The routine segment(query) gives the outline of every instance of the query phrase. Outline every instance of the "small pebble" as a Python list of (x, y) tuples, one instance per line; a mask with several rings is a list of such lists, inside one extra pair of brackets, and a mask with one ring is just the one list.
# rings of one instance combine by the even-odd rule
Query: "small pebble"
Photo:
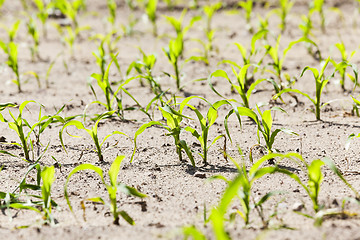
[(202, 178), (206, 178), (206, 173), (202, 172), (195, 172), (194, 177)]
[(295, 211), (300, 211), (304, 208), (304, 204), (300, 202), (297, 202), (293, 205), (292, 210)]

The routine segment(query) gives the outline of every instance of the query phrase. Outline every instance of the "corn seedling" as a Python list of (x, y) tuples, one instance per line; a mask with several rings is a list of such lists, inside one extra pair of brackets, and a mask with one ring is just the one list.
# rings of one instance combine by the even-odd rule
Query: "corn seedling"
[(177, 40), (176, 41), (182, 42), (181, 43), (181, 50), (180, 55), (182, 58), (183, 54), (183, 51), (185, 39), (185, 37), (188, 31), (190, 30), (194, 23), (200, 20), (201, 20), (201, 16), (195, 16), (192, 18), (191, 19), (188, 25), (184, 26), (184, 18), (187, 12), (187, 9), (184, 9), (181, 14), (178, 20), (177, 18), (176, 18), (172, 16), (164, 16), (169, 23), (171, 24), (174, 29), (176, 33), (176, 36), (172, 38)]
[[(41, 111), (43, 107), (41, 104), (39, 114), (37, 121), (32, 126), (23, 116), (23, 112), (28, 103), (34, 103), (34, 101), (24, 101), (19, 107), (19, 113), (17, 117), (9, 110), (9, 113), (13, 121), (8, 121), (2, 116), (0, 116), (0, 121), (7, 123), (10, 129), (14, 130), (19, 138), (20, 143), (9, 143), (19, 147), (22, 149), (23, 153), (18, 156), (26, 162), (33, 163), (38, 163), (47, 150), (50, 143), (48, 143), (41, 154), (41, 149), (42, 145), (40, 139), (40, 137), (50, 124), (56, 122), (60, 122), (64, 123), (66, 121), (58, 115), (64, 108), (64, 105), (54, 116), (47, 115), (43, 116)], [(9, 155), (15, 157), (19, 157), (7, 151), (1, 151), (1, 153)], [(36, 146), (36, 155), (34, 152)], [(33, 134), (35, 138), (31, 138)], [(33, 153), (31, 158), (30, 153)], [(12, 104), (11, 107), (15, 107)], [(27, 132), (24, 130), (28, 129)]]
[(305, 38), (301, 38), (297, 40), (290, 42), (287, 48), (283, 50), (282, 55), (279, 51), (280, 41), (281, 35), (279, 35), (277, 39), (276, 43), (274, 47), (270, 45), (265, 45), (265, 49), (267, 50), (267, 54), (270, 56), (273, 61), (272, 65), (275, 71), (274, 71), (267, 69), (267, 71), (275, 75), (280, 81), (280, 89), (286, 88), (285, 83), (283, 80), (284, 77), (282, 72), (283, 68), (283, 64), (285, 60), (285, 58), (289, 50), (291, 50), (295, 44), (302, 42), (305, 42), (313, 45), (317, 47), (316, 43), (315, 43), (309, 39)]
[[(258, 21), (258, 25), (257, 29), (258, 32), (266, 30), (270, 29), (269, 28), (269, 15), (265, 15), (264, 19), (259, 13), (257, 16)], [(266, 39), (267, 39), (267, 34), (263, 37)]]
[(256, 86), (262, 82), (266, 80), (264, 79), (260, 79), (250, 84), (248, 80), (246, 78), (247, 72), (250, 66), (252, 65), (248, 64), (242, 67), (239, 66), (240, 71), (238, 72), (232, 67), (233, 72), (236, 78), (236, 81), (234, 82), (230, 79), (227, 73), (223, 70), (217, 70), (210, 75), (208, 79), (208, 83), (209, 83), (211, 89), (218, 95), (223, 98), (225, 98), (216, 90), (211, 82), (212, 77), (220, 77), (224, 78), (230, 83), (231, 87), (231, 88), (236, 90), (240, 96), (242, 100), (241, 104), (246, 108), (250, 108), (249, 101), (251, 95)]
[(31, 48), (30, 49), (33, 63), (36, 59), (40, 59), (39, 50), (39, 32), (38, 32), (36, 24), (33, 18), (29, 16), (29, 20), (26, 24), (29, 35), (32, 37), (33, 43), (33, 45), (29, 47)]
[(190, 118), (184, 115), (181, 111), (177, 111), (168, 103), (163, 107), (159, 107), (160, 112), (161, 110), (162, 115), (167, 121), (152, 121), (148, 123), (143, 124), (136, 132), (134, 138), (134, 148), (131, 160), (132, 162), (137, 148), (137, 139), (141, 133), (142, 133), (148, 128), (152, 126), (157, 125), (163, 127), (168, 133), (165, 135), (169, 136), (173, 136), (174, 142), (176, 148), (176, 152), (178, 155), (180, 162), (183, 162), (182, 151), (184, 149), (194, 168), (195, 166), (195, 161), (193, 157), (192, 153), (186, 142), (180, 138), (181, 132), (185, 129), (182, 125), (183, 118), (190, 119)]
[(135, 1), (131, 0), (126, 0), (126, 3), (129, 8), (131, 13), (130, 14), (128, 18), (128, 22), (127, 25), (123, 24), (121, 25), (122, 31), (123, 29), (124, 36), (130, 36), (134, 34), (134, 29), (135, 25), (139, 22), (139, 18), (135, 17), (134, 12), (138, 7), (142, 7), (139, 5), (142, 5), (143, 1), (137, 1), (136, 0), (136, 4), (134, 3)]
[[(252, 68), (253, 66), (254, 68), (252, 71), (253, 74), (249, 77), (248, 74), (249, 70), (245, 72), (244, 80), (240, 80), (245, 82), (243, 84), (243, 89), (246, 91), (250, 86), (253, 83), (255, 76), (254, 76), (258, 69), (258, 68), (262, 63), (265, 56), (265, 55), (255, 63), (253, 59), (256, 54), (257, 54), (259, 50), (256, 46), (256, 42), (259, 40), (266, 38), (266, 36), (268, 32), (268, 30), (260, 30), (260, 31), (253, 35), (252, 39), (251, 40), (251, 47), (249, 51), (248, 51), (246, 47), (240, 43), (235, 43), (241, 55), (243, 62), (244, 66), (252, 64)], [(238, 69), (240, 71), (242, 67), (240, 66), (235, 62), (228, 60), (224, 60), (219, 63), (223, 63), (230, 64), (232, 67), (234, 72), (234, 67)], [(234, 76), (238, 76), (237, 72)], [(232, 89), (234, 89), (233, 86)]]
[[(107, 112), (99, 116), (97, 120), (91, 128), (86, 128), (83, 123), (77, 120), (72, 120), (64, 124), (62, 128), (59, 132), (59, 137), (62, 145), (65, 151), (67, 151), (66, 150), (63, 139), (63, 133), (66, 128), (70, 126), (74, 126), (78, 129), (81, 130), (85, 130), (87, 134), (91, 137), (95, 145), (95, 153), (96, 151), (98, 157), (99, 163), (103, 163), (104, 161), (103, 153), (102, 148), (103, 145), (108, 138), (116, 134), (121, 135), (123, 135), (128, 138), (128, 136), (124, 133), (116, 130), (109, 134), (105, 136), (101, 143), (99, 140), (98, 135), (98, 125), (100, 121), (107, 117), (111, 116), (114, 112), (114, 111), (110, 112)], [(72, 135), (68, 133), (70, 136), (75, 137), (80, 137), (78, 136)]]
[(360, 113), (359, 111), (360, 105), (360, 101), (355, 98), (352, 96), (353, 103), (352, 114), (353, 116), (357, 115), (355, 116), (360, 117)]
[(279, 16), (281, 21), (279, 28), (283, 34), (286, 28), (286, 19), (293, 6), (295, 2), (291, 0), (279, 0), (280, 7), (273, 10), (272, 10), (270, 14), (275, 14)]
[(6, 43), (0, 40), (0, 46), (3, 50), (6, 55), (7, 55), (7, 59), (6, 63), (12, 70), (16, 77), (17, 78), (11, 81), (17, 85), (18, 89), (18, 92), (22, 92), (21, 85), (19, 68), (18, 63), (18, 44), (15, 43), (14, 40), (21, 22), (19, 19), (18, 21), (13, 24), (11, 28), (7, 28), (5, 27), (8, 33), (9, 41), (10, 42)]
[(205, 33), (207, 34), (207, 41), (203, 41), (203, 40), (199, 38), (195, 38), (191, 40), (198, 42), (202, 47), (202, 49), (196, 48), (193, 50), (196, 52), (198, 52), (202, 55), (196, 56), (192, 56), (189, 58), (185, 60), (185, 62), (194, 61), (199, 61), (205, 63), (205, 64), (207, 67), (210, 63), (209, 59), (210, 55), (210, 52), (213, 48), (213, 41), (215, 30), (213, 30), (209, 33)]
[(325, 26), (325, 22), (324, 5), (325, 0), (314, 0), (310, 2), (310, 9), (309, 11), (311, 15), (315, 12), (318, 12), (319, 16), (320, 14), (321, 24), (321, 29), (324, 34), (326, 30)]
[(85, 31), (90, 29), (90, 26), (85, 26), (73, 28), (70, 26), (66, 26), (65, 28), (65, 32), (61, 26), (55, 23), (54, 24), (54, 25), (58, 31), (59, 35), (62, 37), (61, 39), (64, 44), (67, 45), (70, 50), (70, 55), (73, 56), (74, 52), (74, 46), (75, 42), (78, 38), (80, 34), (80, 32)]
[[(27, 184), (24, 177), (19, 187), (20, 187), (20, 191), (28, 189), (37, 191), (41, 189), (41, 195), (25, 195), (28, 197), (34, 198), (37, 200), (30, 200), (26, 202), (22, 202), (14, 200), (6, 203), (2, 208), (7, 207), (5, 208), (23, 209), (30, 210), (38, 213), (43, 216), (44, 224), (48, 224), (52, 225), (56, 224), (56, 220), (54, 218), (52, 214), (52, 208), (58, 206), (56, 202), (54, 202), (51, 196), (51, 189), (52, 185), (55, 180), (55, 171), (54, 166), (49, 167), (45, 166), (42, 170), (39, 164), (34, 164), (27, 170), (26, 177), (33, 168), (37, 171), (36, 184)], [(28, 227), (27, 225), (23, 227)]]
[[(191, 110), (195, 112), (200, 124), (201, 133), (200, 133), (194, 128), (189, 126), (185, 127), (185, 131), (189, 132), (198, 140), (200, 144), (202, 149), (202, 153), (199, 153), (203, 161), (203, 164), (206, 165), (208, 164), (208, 154), (209, 148), (221, 138), (226, 136), (222, 135), (216, 136), (209, 146), (208, 144), (208, 140), (210, 127), (214, 124), (218, 116), (218, 108), (225, 104), (229, 104), (228, 100), (222, 100), (218, 101), (211, 105), (205, 98), (198, 97), (192, 96), (194, 97), (189, 97), (185, 99), (181, 102), (179, 112), (183, 112), (185, 106), (190, 108)], [(209, 109), (207, 112), (206, 117), (203, 116), (198, 109), (187, 103), (194, 98), (198, 98), (208, 103), (209, 105)]]
[(181, 84), (180, 86), (181, 81), (180, 70), (179, 61), (181, 56), (183, 52), (183, 40), (180, 34), (176, 39), (174, 39), (170, 40), (168, 47), (164, 48), (163, 49), (163, 50), (169, 61), (172, 65), (174, 69), (175, 75), (170, 75), (174, 80), (175, 78), (177, 90), (181, 90)]
[[(102, 102), (98, 100), (94, 89), (90, 82), (89, 83), (90, 88), (96, 99), (96, 100), (89, 104), (95, 104), (93, 103), (99, 104), (105, 106), (107, 111), (111, 111), (118, 114), (118, 116), (124, 119), (124, 110), (134, 110), (134, 108), (132, 107), (124, 109), (122, 101), (122, 94), (123, 92), (131, 98), (135, 103), (138, 108), (149, 117), (150, 116), (144, 109), (136, 99), (132, 96), (128, 90), (126, 90), (124, 86), (128, 84), (128, 83), (136, 78), (130, 78), (121, 83), (117, 88), (116, 91), (113, 90), (109, 81), (109, 74), (110, 68), (112, 64), (116, 59), (117, 55), (116, 54), (108, 65), (106, 69), (104, 74), (92, 73), (91, 77), (97, 81), (97, 85), (101, 88), (105, 96), (106, 102)], [(101, 62), (100, 66), (102, 66), (102, 60)]]
[(128, 18), (128, 24), (126, 25), (122, 24), (121, 27), (123, 31), (124, 36), (131, 36), (133, 35), (135, 31), (134, 29), (136, 25), (139, 21), (139, 18), (136, 18), (133, 14), (129, 14), (131, 15)]
[(86, 199), (86, 201), (89, 201), (103, 204), (109, 207), (111, 213), (113, 217), (113, 222), (115, 225), (119, 225), (120, 216), (127, 222), (132, 225), (136, 224), (130, 216), (129, 216), (127, 212), (118, 209), (117, 202), (117, 192), (120, 191), (128, 195), (137, 197), (145, 199), (146, 195), (141, 193), (134, 188), (128, 186), (122, 183), (118, 183), (117, 180), (120, 169), (121, 163), (126, 156), (118, 156), (113, 162), (110, 167), (108, 173), (110, 184), (105, 182), (103, 170), (100, 168), (91, 164), (82, 164), (73, 169), (68, 176), (64, 188), (64, 193), (68, 206), (72, 213), (74, 213), (70, 202), (68, 190), (68, 185), (71, 178), (74, 174), (80, 171), (88, 170), (93, 171), (98, 174), (102, 183), (106, 188), (110, 202), (106, 202), (103, 198), (99, 197), (95, 197)]
[(10, 42), (14, 42), (16, 36), (21, 23), (20, 19), (19, 21), (18, 19), (9, 29), (7, 26), (3, 25), (0, 26), (5, 29), (8, 35), (9, 41)]
[(143, 88), (145, 86), (143, 81), (141, 80), (146, 79), (148, 83), (152, 92), (157, 95), (162, 93), (163, 92), (161, 88), (160, 84), (157, 80), (153, 75), (152, 72), (157, 59), (155, 55), (151, 54), (147, 55), (140, 49), (140, 52), (142, 56), (142, 58), (136, 61), (132, 62), (128, 68), (127, 73), (128, 76), (132, 69), (136, 69), (135, 70), (139, 75), (140, 73), (140, 83)]
[(309, 38), (314, 36), (313, 32), (312, 34), (313, 27), (313, 23), (311, 19), (311, 15), (309, 12), (308, 15), (301, 15), (301, 20), (303, 21), (299, 24), (299, 28), (302, 32), (302, 36), (305, 38)]
[(16, 79), (13, 79), (12, 82), (14, 82), (17, 86), (19, 94), (21, 92), (22, 92), (21, 86), (21, 82), (19, 69), (18, 62), (18, 45), (14, 42), (5, 43), (1, 41), (0, 42), (0, 46), (3, 50), (4, 52), (7, 56), (7, 64), (12, 70), (16, 77)]
[[(340, 42), (335, 44), (336, 48), (338, 49), (341, 54), (341, 62), (337, 63), (333, 60), (331, 60), (331, 61), (335, 68), (335, 70), (339, 72), (340, 76), (340, 84), (343, 91), (345, 91), (345, 81), (346, 75), (351, 79), (354, 84), (353, 92), (358, 84), (357, 82), (358, 80), (358, 70), (355, 64), (352, 64), (350, 61), (353, 56), (356, 52), (357, 51), (352, 51), (349, 56), (345, 48), (344, 42)], [(351, 67), (353, 71), (354, 75), (346, 74), (346, 71), (347, 67)]]
[(157, 26), (156, 22), (157, 18), (156, 12), (158, 1), (159, 0), (148, 0), (148, 1), (145, 8), (146, 14), (151, 23), (153, 27), (153, 36), (156, 37), (158, 33), (157, 32)]
[[(285, 128), (281, 128), (273, 130), (272, 128), (273, 124), (273, 119), (271, 113), (272, 110), (279, 110), (282, 112), (286, 112), (282, 109), (277, 107), (275, 107), (269, 110), (266, 110), (262, 113), (260, 109), (257, 105), (257, 111), (260, 117), (260, 119), (254, 111), (248, 108), (242, 107), (238, 107), (237, 111), (239, 115), (246, 116), (250, 117), (253, 121), (254, 120), (257, 125), (257, 131), (258, 143), (260, 146), (260, 132), (262, 136), (266, 146), (267, 152), (270, 153), (274, 152), (273, 145), (278, 134), (278, 133), (283, 132), (292, 135), (297, 135), (297, 133), (296, 133), (291, 130)], [(252, 162), (252, 155), (250, 152), (250, 159)]]
[[(304, 43), (307, 49), (309, 54), (315, 59), (319, 61), (321, 61), (322, 60), (321, 53), (318, 46), (315, 44), (311, 42), (314, 42), (310, 40), (314, 35), (312, 32), (313, 27), (313, 23), (311, 19), (311, 12), (309, 12), (308, 15), (302, 15), (301, 17), (302, 21), (299, 25), (299, 28), (302, 32), (302, 38), (308, 40), (305, 42)], [(313, 49), (315, 46), (315, 52)]]
[(203, 11), (206, 17), (206, 32), (209, 33), (213, 30), (211, 26), (212, 19), (216, 11), (218, 11), (222, 6), (222, 2), (218, 2), (210, 5), (207, 5), (203, 7)]
[(253, 29), (251, 25), (251, 17), (253, 12), (253, 8), (254, 2), (253, 0), (248, 0), (244, 1), (239, 1), (238, 4), (245, 12), (246, 27), (251, 34), (253, 31)]
[(198, 0), (190, 0), (189, 3), (189, 8), (191, 9), (195, 9), (199, 8), (199, 4)]
[[(105, 67), (107, 60), (110, 56), (111, 59), (113, 59), (115, 65), (122, 79), (122, 74), (119, 62), (118, 62), (116, 57), (118, 49), (116, 45), (117, 45), (121, 38), (121, 36), (116, 36), (117, 31), (114, 30), (105, 35), (100, 34), (96, 34), (89, 39), (94, 40), (99, 40), (100, 44), (97, 50), (92, 53), (96, 57), (96, 61), (101, 70), (101, 74), (103, 75), (105, 71)], [(107, 52), (105, 48), (105, 47), (107, 47)]]
[(327, 78), (324, 76), (324, 72), (327, 66), (330, 61), (330, 58), (326, 58), (328, 59), (322, 63), (322, 66), (320, 72), (318, 69), (309, 67), (305, 67), (302, 72), (300, 76), (301, 78), (307, 70), (310, 70), (313, 74), (315, 80), (315, 84), (316, 90), (315, 98), (310, 97), (308, 94), (296, 89), (285, 89), (280, 92), (274, 97), (275, 99), (280, 96), (284, 93), (288, 92), (292, 92), (297, 93), (306, 97), (313, 103), (315, 108), (314, 112), (316, 117), (316, 120), (321, 120), (320, 116), (321, 110), (322, 107), (328, 104), (329, 103), (321, 103), (321, 95), (324, 88), (327, 84), (329, 80), (329, 78), (333, 77), (334, 74)]
[(294, 173), (285, 169), (279, 169), (280, 172), (285, 174), (291, 177), (303, 187), (312, 201), (313, 205), (313, 209), (316, 214), (315, 217), (311, 217), (311, 216), (300, 213), (302, 215), (315, 219), (315, 225), (321, 224), (323, 216), (328, 215), (322, 210), (325, 206), (320, 205), (318, 200), (320, 191), (320, 187), (323, 180), (324, 176), (321, 170), (321, 166), (325, 165), (337, 175), (346, 185), (348, 187), (353, 191), (357, 198), (359, 198), (359, 194), (355, 188), (347, 182), (347, 181), (343, 176), (338, 168), (337, 168), (332, 160), (328, 158), (317, 159), (312, 161), (310, 165), (305, 162), (301, 156), (297, 158), (302, 161), (300, 162), (305, 165), (308, 180), (307, 184), (303, 183), (298, 176)]
[(117, 5), (115, 0), (107, 0), (107, 5), (109, 12), (109, 17), (107, 18), (109, 22), (112, 26), (114, 28), (115, 23), (116, 19), (116, 15)]
[(62, 13), (72, 21), (73, 28), (75, 29), (79, 28), (78, 21), (78, 12), (83, 6), (84, 8), (84, 2), (81, 0), (70, 1), (68, 0), (56, 0), (55, 5)]
[(234, 199), (239, 199), (241, 205), (241, 209), (232, 214), (240, 215), (244, 221), (245, 225), (250, 224), (250, 211), (254, 208), (262, 205), (274, 195), (279, 193), (277, 191), (273, 191), (266, 194), (257, 202), (256, 201), (253, 205), (251, 201), (252, 188), (256, 180), (261, 178), (268, 174), (272, 174), (278, 172), (279, 170), (278, 166), (272, 166), (262, 167), (263, 163), (272, 159), (278, 158), (278, 162), (286, 158), (297, 158), (298, 154), (294, 153), (282, 154), (271, 153), (264, 156), (251, 166), (250, 170), (246, 170), (244, 161), (240, 164), (230, 157), (232, 161), (236, 166), (238, 170), (238, 174), (232, 182), (221, 176), (214, 176), (213, 179), (221, 179), (226, 181), (227, 187), (217, 207), (213, 208), (210, 216), (215, 234), (220, 239), (230, 239), (225, 230), (224, 219), (230, 205)]
[(46, 72), (45, 78), (45, 82), (46, 88), (50, 88), (50, 84), (49, 79), (51, 71), (56, 62), (56, 61), (58, 58), (62, 53), (59, 53), (50, 63), (48, 68)]
[(43, 34), (44, 38), (47, 38), (47, 34), (46, 21), (48, 20), (50, 8), (51, 10), (54, 6), (53, 2), (46, 3), (48, 2), (41, 0), (33, 0), (34, 4), (35, 3), (37, 10), (36, 14), (37, 18), (41, 21), (42, 25)]

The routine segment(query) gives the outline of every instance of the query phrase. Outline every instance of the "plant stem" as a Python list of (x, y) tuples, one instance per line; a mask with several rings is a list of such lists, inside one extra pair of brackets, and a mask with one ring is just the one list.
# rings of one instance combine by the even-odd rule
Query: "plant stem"
[(177, 59), (174, 63), (175, 73), (176, 81), (177, 89), (180, 90), (180, 79), (178, 66), (178, 62)]

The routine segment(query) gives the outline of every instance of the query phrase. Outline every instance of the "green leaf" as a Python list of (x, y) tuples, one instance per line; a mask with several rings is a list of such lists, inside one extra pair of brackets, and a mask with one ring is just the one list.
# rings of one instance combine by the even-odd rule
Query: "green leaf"
[(121, 192), (125, 193), (125, 194), (138, 197), (143, 198), (147, 197), (147, 195), (140, 192), (136, 189), (132, 187), (130, 187), (124, 184), (121, 183), (117, 185), (117, 186)]
[(184, 150), (186, 153), (191, 162), (191, 163), (194, 168), (196, 167), (194, 158), (193, 157), (192, 153), (186, 142), (187, 141), (182, 140), (181, 139), (179, 143), (182, 149), (184, 149)]
[(116, 158), (111, 165), (111, 166), (108, 173), (109, 174), (110, 182), (111, 186), (116, 186), (117, 184), (117, 177), (119, 173), (120, 169), (121, 162), (122, 162), (125, 157), (126, 156), (117, 156)]
[(128, 213), (124, 211), (120, 211), (119, 213), (123, 218), (125, 220), (131, 225), (135, 225), (135, 223), (131, 217), (127, 214)]
[(132, 162), (137, 148), (137, 141), (136, 141), (139, 135), (143, 132), (148, 128), (154, 125), (164, 126), (162, 125), (164, 124), (158, 121), (151, 121), (151, 122), (143, 124), (135, 133), (134, 140), (134, 148), (131, 158), (130, 162)]
[(64, 186), (64, 194), (68, 205), (71, 212), (74, 213), (71, 205), (68, 193), (67, 187), (69, 182), (72, 175), (80, 171), (87, 170), (91, 170), (97, 173), (100, 177), (102, 183), (105, 184), (103, 173), (102, 169), (91, 164), (82, 164), (78, 166), (71, 171), (66, 180), (66, 182)]

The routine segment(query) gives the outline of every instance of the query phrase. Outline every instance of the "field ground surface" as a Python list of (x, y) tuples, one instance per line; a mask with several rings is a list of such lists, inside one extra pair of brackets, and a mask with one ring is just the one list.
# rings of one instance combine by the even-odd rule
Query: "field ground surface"
[[(237, 168), (223, 153), (225, 140), (227, 154), (238, 162), (245, 160), (246, 168), (250, 168), (249, 154), (251, 148), (256, 162), (263, 154), (260, 148), (253, 147), (257, 144), (257, 126), (249, 118), (243, 117), (241, 127), (235, 115), (229, 118), (228, 125), (232, 140), (222, 138), (209, 149), (207, 166), (203, 166), (200, 156), (194, 154), (197, 168), (193, 167), (184, 153), (184, 162), (180, 162), (171, 136), (161, 127), (150, 127), (137, 138), (137, 148), (133, 162), (129, 162), (134, 148), (132, 140), (138, 128), (151, 119), (139, 110), (125, 111), (124, 120), (117, 117), (102, 120), (98, 130), (100, 140), (115, 129), (130, 136), (113, 135), (103, 146), (104, 162), (99, 163), (91, 138), (83, 131), (68, 126), (67, 133), (83, 136), (77, 139), (64, 133), (65, 152), (59, 139), (60, 124), (54, 124), (42, 134), (43, 149), (50, 141), (48, 149), (40, 161), (41, 165), (53, 165), (56, 158), (55, 180), (52, 187), (52, 198), (59, 205), (51, 212), (57, 223), (53, 226), (41, 225), (42, 215), (28, 210), (4, 209), (0, 215), (0, 235), (10, 239), (183, 239), (182, 227), (194, 225), (210, 239), (216, 239), (211, 223), (206, 221), (213, 207), (217, 206), (227, 185), (221, 180), (208, 180), (218, 174), (232, 180), (238, 173)], [(53, 24), (62, 20), (50, 18), (47, 24), (47, 39), (41, 36), (39, 50), (42, 61), (32, 62), (29, 47), (32, 43), (25, 26), (26, 16), (19, 1), (6, 1), (0, 12), (1, 24), (8, 27), (18, 19), (23, 19), (15, 41), (19, 43), (19, 67), (21, 74), (32, 70), (39, 75), (41, 87), (32, 75), (23, 75), (22, 93), (18, 93), (16, 85), (9, 81), (15, 76), (5, 63), (8, 58), (1, 53), (1, 76), (0, 101), (20, 104), (24, 101), (33, 100), (45, 106), (42, 114), (54, 114), (65, 104), (61, 116), (72, 116), (86, 113), (89, 117), (106, 111), (103, 105), (91, 104), (96, 99), (88, 84), (91, 74), (100, 72), (93, 53), (99, 45), (99, 41), (88, 39), (96, 34), (107, 34), (111, 27), (107, 21), (108, 11), (105, 1), (87, 0), (87, 9), (79, 13), (79, 26), (90, 26), (89, 30), (81, 31), (75, 42), (72, 55)], [(125, 3), (118, 4), (116, 28), (121, 38), (116, 45), (119, 53), (117, 57), (123, 77), (113, 65), (108, 77), (115, 86), (124, 76), (129, 65), (141, 57), (139, 47), (147, 54), (156, 53), (157, 61), (152, 72), (164, 89), (181, 97), (200, 96), (212, 103), (222, 98), (212, 91), (206, 79), (217, 69), (224, 69), (232, 79), (230, 64), (217, 64), (224, 59), (243, 65), (241, 54), (233, 43), (237, 42), (249, 47), (252, 35), (247, 29), (243, 10), (235, 14), (230, 12), (237, 2), (225, 1), (226, 5), (215, 13), (211, 25), (215, 29), (214, 48), (210, 53), (208, 65), (198, 61), (184, 61), (188, 57), (201, 54), (194, 50), (202, 47), (194, 38), (204, 39), (205, 20), (196, 22), (186, 35), (184, 58), (180, 60), (183, 65), (181, 69), (183, 91), (177, 91), (175, 81), (163, 72), (173, 73), (173, 69), (163, 51), (175, 32), (163, 15), (180, 16), (186, 2), (169, 11), (162, 1), (158, 7), (158, 37), (152, 36), (152, 27), (140, 8), (131, 13)], [(352, 114), (353, 104), (352, 97), (359, 96), (359, 88), (352, 91), (353, 85), (348, 77), (345, 83), (346, 92), (339, 85), (339, 73), (329, 80), (322, 95), (322, 102), (332, 101), (321, 109), (321, 121), (316, 121), (312, 103), (305, 97), (298, 95), (296, 100), (287, 94), (283, 94), (283, 102), (271, 99), (275, 94), (272, 84), (266, 81), (258, 85), (250, 98), (250, 106), (266, 102), (265, 110), (277, 105), (287, 112), (273, 111), (273, 128), (284, 128), (293, 130), (298, 135), (278, 134), (273, 148), (282, 153), (296, 152), (302, 155), (306, 162), (325, 157), (331, 158), (354, 189), (360, 190), (359, 139), (354, 139), (346, 151), (345, 145), (349, 135), (360, 132), (359, 118)], [(257, 211), (253, 209), (250, 214), (250, 223), (246, 226), (239, 214), (232, 222), (226, 222), (226, 230), (233, 239), (360, 239), (359, 204), (354, 201), (345, 201), (344, 208), (350, 215), (325, 216), (321, 227), (314, 226), (314, 220), (304, 215), (314, 216), (311, 199), (299, 184), (284, 174), (277, 173), (264, 176), (253, 183), (252, 201), (260, 198), (270, 191), (281, 191), (263, 204), (263, 217), (270, 220), (265, 230)], [(326, 31), (321, 32), (319, 15), (314, 14), (314, 38), (324, 58), (330, 57), (339, 63), (341, 56), (335, 44), (342, 41), (349, 53), (359, 48), (360, 22), (357, 1), (325, 1)], [(86, 201), (84, 212), (80, 201), (93, 197), (107, 198), (106, 188), (92, 171), (82, 171), (73, 175), (68, 185), (69, 197), (74, 210), (72, 214), (64, 197), (64, 185), (69, 172), (81, 163), (89, 163), (101, 167), (106, 173), (117, 155), (125, 155), (118, 178), (119, 181), (135, 188), (148, 196), (142, 199), (119, 193), (118, 205), (121, 210), (126, 210), (136, 223), (133, 227), (121, 219), (119, 226), (114, 224), (108, 207)], [(296, 79), (292, 86), (315, 97), (315, 81), (309, 70), (300, 78), (301, 70), (307, 66), (320, 68), (320, 63), (308, 53), (304, 43), (298, 43), (289, 51), (283, 64), (283, 71)], [(353, 192), (328, 167), (322, 166), (324, 178), (320, 188), (319, 203), (326, 209), (341, 209), (344, 199), (355, 197)], [(19, 185), (29, 166), (25, 161), (1, 154), (1, 192), (12, 192)], [(280, 53), (293, 41), (303, 36), (298, 27), (302, 15), (308, 13), (308, 1), (296, 1), (287, 18), (287, 26), (280, 39)], [(146, 106), (155, 96), (146, 84), (144, 88), (136, 78), (125, 87), (142, 106)], [(227, 98), (241, 102), (240, 96), (232, 91), (226, 79), (215, 77), (210, 80), (217, 91)], [(209, 139), (225, 133), (224, 118), (231, 108), (222, 106), (215, 124), (210, 128)], [(268, 40), (274, 46), (280, 21), (275, 14), (269, 17)], [(306, 183), (306, 172), (291, 160), (284, 160), (278, 165), (297, 174)], [(8, 144), (19, 139), (6, 123), (0, 123), (0, 134)], [(257, 30), (260, 16), (264, 17), (269, 10), (256, 3), (250, 24)], [(29, 103), (23, 114), (29, 122), (37, 121), (39, 104)], [(121, 25), (128, 25), (130, 13), (139, 19), (131, 36), (123, 36)], [(195, 153), (201, 150), (197, 140), (187, 131), (182, 136)], [(190, 126), (198, 126), (196, 115), (188, 107), (183, 114), (192, 117), (184, 122)], [(193, 99), (189, 102), (204, 113), (210, 108), (203, 100)], [(200, 8), (188, 10), (183, 22), (188, 23), (191, 17), (203, 14)], [(22, 150), (3, 143), (0, 148), (19, 156)], [(123, 106), (138, 107), (131, 98), (123, 93)], [(92, 83), (99, 100), (106, 101), (94, 79)], [(276, 78), (272, 73), (258, 71), (256, 78)], [(45, 77), (50, 64), (56, 58), (49, 75), (49, 88), (45, 87)], [(228, 213), (241, 209), (240, 201), (233, 201)], [(360, 53), (356, 52), (350, 62), (356, 65), (360, 64)], [(265, 56), (262, 65), (271, 70), (271, 57)], [(162, 120), (161, 114), (155, 106), (153, 120)], [(36, 180), (36, 175), (28, 174), (26, 181), (33, 184)], [(0, 36), (4, 41), (8, 38), (6, 30), (1, 29)], [(265, 51), (258, 41), (259, 57)], [(331, 63), (325, 72), (328, 76), (333, 70)], [(86, 126), (93, 126), (93, 122), (87, 117)], [(242, 149), (244, 157), (238, 152), (238, 147)], [(137, 76), (133, 70), (128, 76)], [(301, 214), (292, 211), (300, 209)], [(335, 6), (341, 11), (333, 11)], [(5, 109), (3, 115), (9, 117)], [(263, 166), (272, 166), (270, 162)]]

